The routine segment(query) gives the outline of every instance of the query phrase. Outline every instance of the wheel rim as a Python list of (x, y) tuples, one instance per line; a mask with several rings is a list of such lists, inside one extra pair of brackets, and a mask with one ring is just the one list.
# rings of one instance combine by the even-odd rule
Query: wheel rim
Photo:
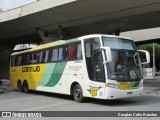
[(21, 86), (22, 88), (20, 81), (18, 84), (18, 88), (21, 89)]
[(81, 91), (79, 87), (76, 87), (75, 90), (75, 97), (79, 99), (81, 95)]
[(22, 86), (21, 82), (18, 82), (18, 87), (19, 91), (22, 91)]
[(25, 81), (24, 86), (24, 92), (28, 92), (28, 85)]

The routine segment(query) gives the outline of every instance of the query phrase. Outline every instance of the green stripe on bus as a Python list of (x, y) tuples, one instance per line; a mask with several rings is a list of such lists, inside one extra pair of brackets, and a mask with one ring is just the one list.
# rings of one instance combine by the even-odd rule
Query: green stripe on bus
[(54, 86), (59, 82), (65, 68), (67, 62), (60, 62), (56, 63), (56, 64), (54, 68), (53, 72), (49, 81), (45, 86), (49, 87), (53, 87)]
[(56, 64), (54, 63), (50, 63), (46, 64), (46, 66), (44, 72), (38, 85), (41, 86), (45, 86), (49, 81), (51, 77), (53, 71)]

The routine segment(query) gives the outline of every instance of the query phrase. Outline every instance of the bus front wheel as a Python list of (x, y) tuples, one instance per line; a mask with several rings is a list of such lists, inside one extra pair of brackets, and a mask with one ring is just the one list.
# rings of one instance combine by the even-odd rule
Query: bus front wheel
[(80, 85), (78, 84), (77, 83), (74, 87), (73, 92), (73, 96), (75, 101), (78, 102), (83, 102), (84, 100), (82, 89)]

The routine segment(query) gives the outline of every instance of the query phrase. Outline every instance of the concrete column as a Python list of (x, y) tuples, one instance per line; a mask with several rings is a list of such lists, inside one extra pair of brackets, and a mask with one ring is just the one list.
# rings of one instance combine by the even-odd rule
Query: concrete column
[(9, 71), (10, 61), (10, 57), (12, 50), (12, 49), (6, 47), (6, 48), (1, 49), (0, 52), (1, 57), (0, 58), (0, 79), (9, 79), (9, 73), (10, 69)]

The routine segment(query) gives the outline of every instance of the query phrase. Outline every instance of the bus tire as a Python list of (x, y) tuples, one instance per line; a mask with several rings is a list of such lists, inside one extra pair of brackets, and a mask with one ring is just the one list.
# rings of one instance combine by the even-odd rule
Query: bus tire
[(29, 91), (28, 86), (28, 82), (25, 80), (23, 83), (23, 91), (26, 93), (30, 92)]
[(17, 85), (19, 91), (22, 92), (23, 92), (23, 86), (21, 81), (19, 79)]
[(78, 84), (76, 84), (73, 89), (73, 96), (75, 101), (80, 103), (84, 101), (84, 99), (82, 89), (80, 85)]

